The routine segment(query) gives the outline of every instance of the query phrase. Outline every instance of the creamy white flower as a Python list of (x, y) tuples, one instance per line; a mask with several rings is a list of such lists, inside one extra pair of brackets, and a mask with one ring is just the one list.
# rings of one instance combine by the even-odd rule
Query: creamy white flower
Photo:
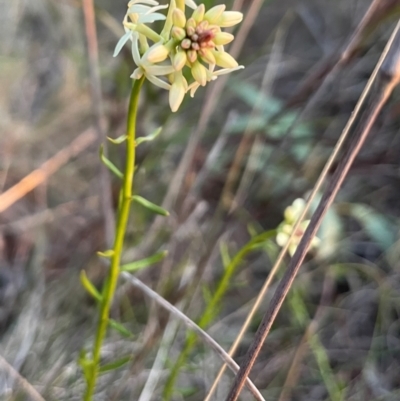
[(139, 79), (144, 75), (151, 82), (155, 85), (159, 87), (167, 90), (171, 90), (171, 85), (157, 77), (169, 75), (174, 72), (174, 68), (171, 64), (167, 65), (163, 65), (155, 64), (149, 61), (148, 57), (154, 50), (159, 44), (155, 44), (148, 49), (142, 56), (140, 56), (139, 47), (139, 34), (136, 32), (132, 32), (132, 56), (135, 63), (137, 66), (130, 78)]
[[(232, 68), (226, 68), (215, 71), (213, 71), (214, 66), (209, 67), (211, 68), (207, 70), (207, 82), (210, 82), (216, 80), (219, 76), (228, 74), (234, 71), (239, 70), (244, 68), (244, 66), (240, 65), (236, 67)], [(190, 90), (190, 96), (193, 98), (197, 89), (201, 86), (199, 82), (196, 81), (189, 85), (188, 90), (189, 92)]]
[[(204, 86), (221, 75), (243, 68), (224, 49), (224, 45), (230, 43), (234, 37), (231, 33), (222, 32), (222, 27), (235, 25), (242, 20), (242, 14), (238, 12), (225, 12), (226, 5), (218, 5), (206, 11), (204, 4), (197, 5), (191, 0), (170, 0), (167, 17), (157, 11), (168, 6), (160, 6), (156, 0), (131, 0), (128, 5), (128, 9), (123, 22), (126, 33), (117, 44), (114, 54), (116, 56), (128, 41), (132, 40), (132, 56), (137, 67), (131, 76), (135, 79), (139, 79), (144, 76), (155, 85), (170, 91), (169, 98), (171, 110), (176, 111), (182, 102), (185, 94), (189, 91), (192, 98), (199, 86)], [(165, 20), (163, 30), (159, 33), (146, 25), (158, 20)], [(183, 74), (186, 69), (190, 70), (192, 78), (189, 85)], [(194, 9), (190, 18), (186, 19), (185, 10), (185, 5)], [(149, 47), (149, 42), (154, 44)]]
[(183, 100), (185, 93), (187, 92), (188, 86), (187, 82), (182, 73), (182, 71), (176, 71), (172, 76), (172, 83), (169, 95), (169, 101), (170, 107), (173, 112), (177, 111), (181, 104)]
[(125, 34), (121, 37), (116, 46), (113, 56), (116, 57), (129, 39), (132, 39), (132, 34), (139, 24), (145, 24), (150, 23), (161, 20), (165, 20), (166, 16), (160, 13), (157, 13), (158, 10), (167, 8), (169, 5), (159, 5), (158, 1), (152, 0), (133, 0), (128, 3), (128, 10), (124, 18), (123, 24), (124, 26)]

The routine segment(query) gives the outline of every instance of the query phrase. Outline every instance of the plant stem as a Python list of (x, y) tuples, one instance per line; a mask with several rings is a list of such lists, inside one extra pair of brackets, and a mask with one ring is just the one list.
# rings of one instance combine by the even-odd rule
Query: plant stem
[[(202, 329), (204, 329), (209, 325), (216, 315), (220, 306), (222, 299), (229, 287), (230, 281), (237, 268), (247, 255), (249, 253), (256, 249), (260, 248), (265, 242), (276, 235), (276, 230), (272, 230), (261, 233), (255, 236), (239, 250), (227, 266), (224, 267), (224, 273), (210, 302), (208, 303), (204, 312), (197, 325)], [(190, 332), (187, 337), (184, 347), (174, 365), (164, 387), (163, 398), (164, 401), (169, 401), (173, 395), (175, 384), (179, 373), (186, 360), (197, 341), (196, 333)]]
[(120, 190), (120, 204), (118, 210), (118, 215), (114, 242), (110, 268), (108, 276), (103, 287), (102, 296), (102, 300), (100, 305), (99, 318), (93, 350), (92, 357), (92, 366), (91, 373), (87, 381), (87, 386), (84, 401), (91, 401), (93, 396), (99, 370), (101, 348), (107, 329), (109, 321), (109, 314), (113, 299), (120, 271), (120, 264), (125, 234), (129, 216), (130, 205), (132, 200), (132, 193), (135, 165), (135, 148), (136, 120), (140, 89), (144, 81), (144, 77), (139, 80), (134, 81), (131, 93), (127, 121), (126, 157), (125, 168), (122, 186)]

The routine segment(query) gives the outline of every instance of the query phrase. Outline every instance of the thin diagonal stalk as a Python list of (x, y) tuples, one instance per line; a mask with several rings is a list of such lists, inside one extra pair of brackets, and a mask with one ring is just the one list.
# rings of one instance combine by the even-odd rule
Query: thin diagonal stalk
[[(296, 233), (298, 228), (305, 217), (313, 201), (323, 184), (329, 171), (333, 165), (355, 121), (358, 116), (363, 105), (373, 85), (385, 59), (391, 47), (397, 32), (397, 26), (392, 34), (365, 87), (350, 117), (339, 138), (333, 151), (325, 165), (308, 199), (305, 207), (302, 213), (299, 217), (286, 244), (281, 250), (263, 286), (258, 295), (256, 300), (241, 329), (229, 351), (229, 355), (233, 356), (239, 346), (241, 341), (261, 303), (264, 298), (269, 287), (279, 268)], [(213, 383), (204, 401), (210, 401), (213, 394), (227, 366), (223, 365)]]
[[(197, 325), (202, 329), (204, 329), (208, 326), (215, 316), (221, 303), (223, 297), (229, 287), (230, 280), (240, 264), (242, 263), (247, 254), (258, 248), (269, 239), (276, 235), (275, 229), (270, 231), (264, 232), (254, 237), (238, 251), (234, 257), (225, 268), (224, 273), (218, 285), (216, 290), (211, 299), (207, 304), (206, 308), (201, 317)], [(164, 401), (169, 400), (172, 396), (176, 380), (181, 369), (197, 341), (197, 336), (193, 333), (189, 333), (186, 339), (184, 347), (174, 365), (167, 380), (164, 388), (163, 399)]]
[(132, 198), (132, 194), (135, 166), (135, 154), (136, 120), (140, 89), (144, 81), (144, 77), (139, 80), (134, 81), (131, 93), (128, 113), (127, 124), (126, 155), (125, 168), (123, 182), (120, 192), (120, 202), (116, 227), (116, 231), (113, 248), (109, 273), (104, 285), (102, 293), (102, 300), (100, 305), (99, 318), (93, 350), (91, 375), (88, 379), (84, 401), (91, 401), (93, 396), (97, 379), (99, 368), (101, 347), (106, 333), (109, 321), (109, 314), (113, 299), (120, 271), (120, 264), (122, 251)]
[(394, 55), (389, 53), (381, 69), (382, 75), (381, 85), (372, 105), (365, 114), (365, 122), (353, 138), (346, 153), (338, 166), (317, 207), (294, 255), (290, 262), (283, 278), (279, 284), (269, 306), (257, 331), (254, 340), (247, 353), (244, 361), (237, 375), (229, 393), (225, 401), (237, 401), (245, 380), (248, 376), (288, 292), (305, 257), (312, 241), (326, 213), (336, 196), (354, 160), (362, 146), (379, 114), (392, 92), (399, 82), (399, 59), (400, 41), (398, 33), (400, 25), (400, 20), (395, 29), (393, 39), (394, 46), (389, 50), (393, 50)]
[[(239, 366), (213, 338), (177, 308), (135, 277), (125, 272), (120, 275), (136, 287), (139, 288), (161, 306), (185, 324), (187, 328), (191, 329), (220, 356), (233, 372), (238, 372)], [(265, 401), (265, 400), (257, 388), (251, 380), (248, 377), (245, 382), (249, 390), (257, 401)]]

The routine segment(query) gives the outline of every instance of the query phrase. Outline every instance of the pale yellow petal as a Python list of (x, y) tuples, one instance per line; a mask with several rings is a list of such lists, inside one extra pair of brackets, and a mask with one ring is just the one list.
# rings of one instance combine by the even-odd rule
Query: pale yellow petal
[(194, 62), (192, 67), (191, 70), (193, 78), (202, 86), (205, 86), (207, 81), (207, 74), (206, 69), (199, 61), (195, 61), (197, 62)]
[(213, 24), (217, 23), (222, 16), (226, 7), (224, 4), (222, 4), (213, 7), (205, 13), (204, 18), (206, 20), (211, 24)]

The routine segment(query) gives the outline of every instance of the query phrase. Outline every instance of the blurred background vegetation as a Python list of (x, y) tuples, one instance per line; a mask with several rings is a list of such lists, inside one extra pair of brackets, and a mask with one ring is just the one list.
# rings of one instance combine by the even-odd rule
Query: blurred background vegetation
[[(284, 208), (311, 190), (379, 57), (396, 20), (383, 17), (347, 63), (329, 75), (331, 79), (314, 95), (320, 83), (319, 72), (335, 63), (372, 1), (368, 0), (269, 0), (263, 1), (228, 1), (228, 8), (242, 9), (246, 18), (237, 34), (237, 58), (246, 68), (197, 91), (195, 99), (186, 99), (176, 115), (169, 112), (167, 93), (147, 84), (142, 92), (139, 119), (139, 135), (144, 137), (163, 125), (163, 130), (157, 140), (139, 147), (136, 193), (164, 206), (172, 213), (168, 218), (157, 218), (139, 206), (133, 206), (124, 259), (125, 263), (168, 249), (168, 256), (161, 262), (139, 272), (136, 276), (195, 321), (203, 320), (203, 326), (226, 350), (231, 346), (279, 251), (273, 238), (247, 253), (233, 269), (220, 297), (207, 316), (203, 313), (211, 302), (235, 255), (249, 242), (252, 234), (275, 229), (283, 219)], [(5, 400), (30, 399), (14, 371), (18, 372), (47, 400), (81, 400), (84, 382), (77, 362), (80, 350), (91, 343), (97, 316), (95, 304), (79, 285), (79, 273), (83, 268), (99, 287), (107, 269), (95, 252), (106, 248), (107, 237), (101, 204), (98, 146), (93, 139), (84, 145), (78, 140), (92, 131), (93, 119), (86, 34), (81, 2), (76, 0), (0, 0), (0, 185), (3, 193), (23, 178), (65, 149), (69, 156), (52, 170), (50, 177), (0, 213), (0, 398)], [(321, 247), (309, 255), (277, 320), (251, 375), (266, 400), (396, 400), (400, 398), (400, 274), (399, 255), (400, 181), (399, 92), (395, 93), (359, 156), (320, 231)], [(130, 356), (132, 362), (101, 377), (96, 400), (203, 400), (222, 363), (210, 347), (188, 335), (187, 329), (140, 291), (126, 283), (121, 288), (112, 315), (134, 334), (126, 338), (110, 330), (104, 351), (104, 361)], [(133, 63), (128, 46), (116, 59), (111, 53), (123, 31), (121, 22), (126, 10), (126, 0), (99, 0), (95, 3), (104, 117), (107, 136), (117, 137), (123, 134)], [(235, 359), (240, 362), (249, 345), (276, 284), (276, 278)], [(123, 165), (123, 148), (109, 144), (109, 158), (118, 166)], [(233, 376), (226, 371), (214, 399), (223, 400)], [(119, 185), (118, 179), (112, 176), (110, 189), (115, 207)], [(78, 138), (77, 151), (70, 150), (71, 143)], [(245, 389), (242, 400), (253, 399)], [(396, 17), (391, 9), (384, 17)]]

